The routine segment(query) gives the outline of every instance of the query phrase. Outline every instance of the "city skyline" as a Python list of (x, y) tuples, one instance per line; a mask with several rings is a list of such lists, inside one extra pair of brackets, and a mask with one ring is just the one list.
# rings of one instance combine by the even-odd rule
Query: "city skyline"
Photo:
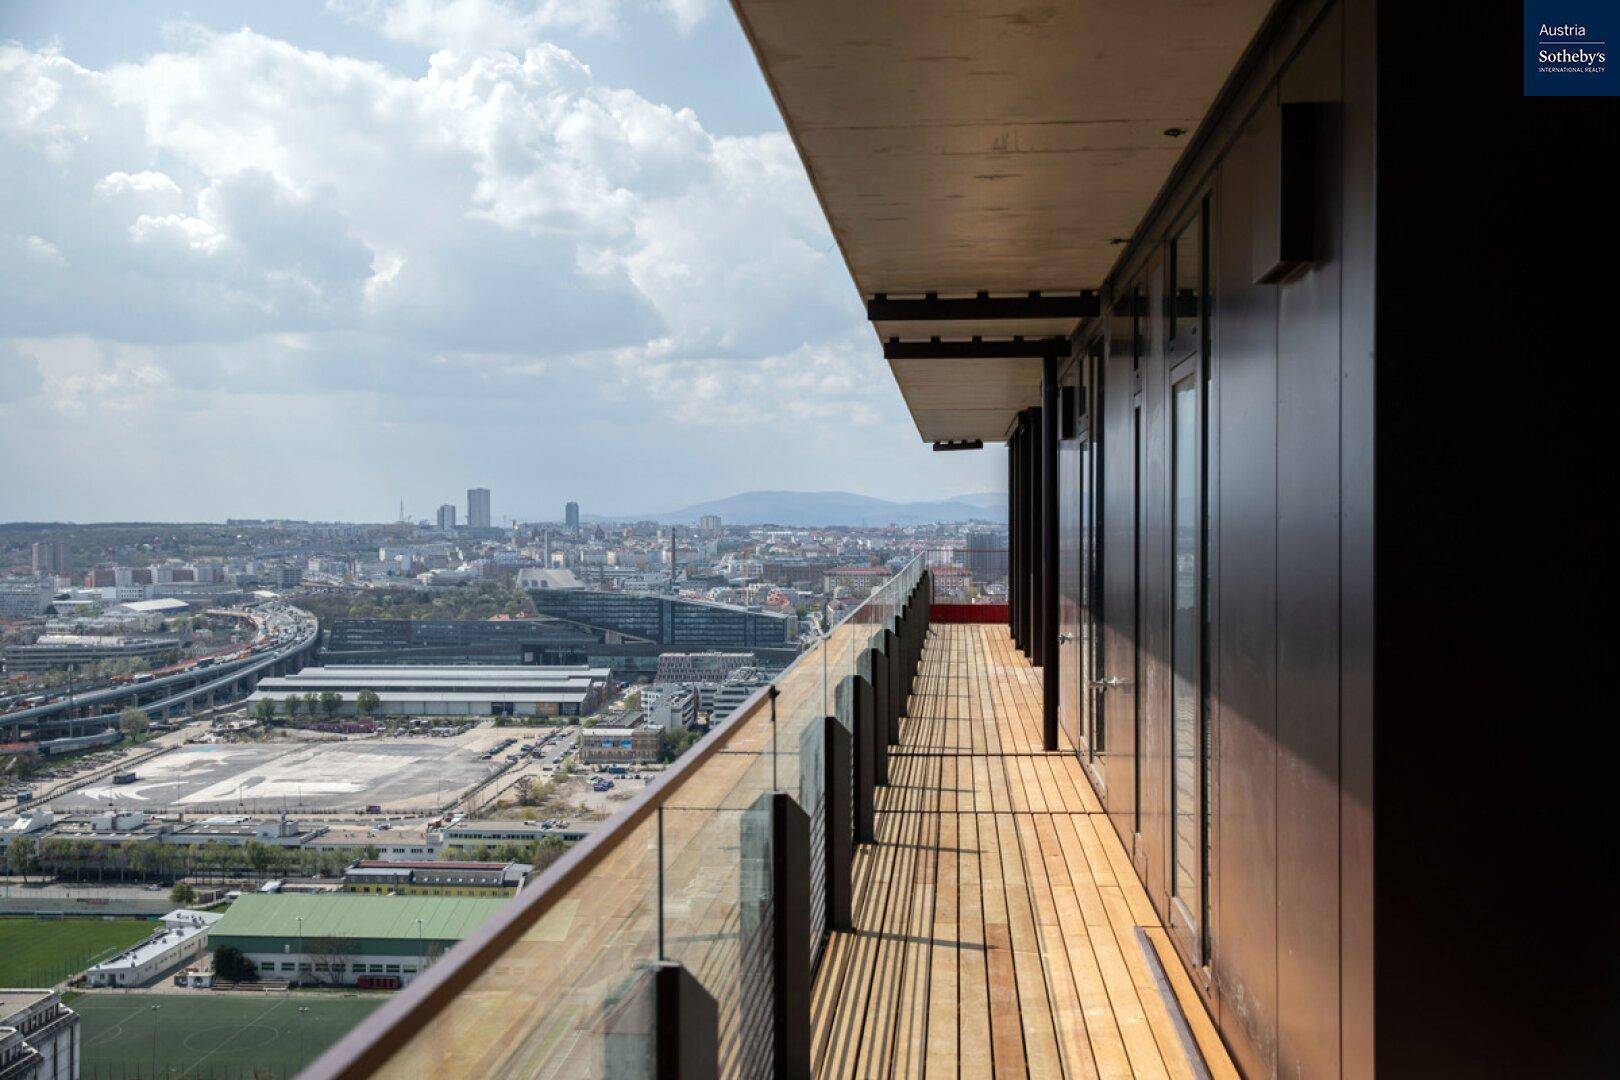
[(0, 451), (11, 471), (0, 493), (0, 521), (388, 517), (398, 498), (427, 515), (473, 475), (523, 513), (581, 496), (603, 515), (653, 512), (756, 488), (844, 489), (902, 501), (988, 490), (1005, 483), (1004, 453), (935, 456), (912, 425), (815, 198), (736, 23), (711, 3), (565, 5), (522, 16), (500, 0), (447, 3), (213, 4), (200, 13), (176, 1), (157, 0), (93, 13), (52, 5), (8, 4), (0, 16), (0, 148), (12, 164), (0, 186), (11, 210), (0, 232), (0, 274), (19, 285), (0, 297)]

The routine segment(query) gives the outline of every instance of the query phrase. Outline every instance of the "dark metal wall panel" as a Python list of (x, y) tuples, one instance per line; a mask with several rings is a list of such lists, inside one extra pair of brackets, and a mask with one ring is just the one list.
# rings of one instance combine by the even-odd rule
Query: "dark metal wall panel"
[(1220, 691), (1214, 710), (1219, 736), (1218, 860), (1212, 877), (1220, 918), (1211, 961), (1218, 1016), (1236, 1061), (1248, 1076), (1268, 1076), (1275, 1071), (1277, 999), (1276, 701), (1277, 443), (1277, 290), (1252, 283), (1250, 255), (1256, 185), (1260, 171), (1275, 164), (1257, 122), (1234, 145), (1220, 170), (1218, 214), (1211, 230), (1220, 237), (1214, 276), (1213, 393), (1219, 400), (1217, 431), (1220, 503), (1214, 527), (1219, 538), (1216, 572), (1221, 586), (1219, 653), (1214, 659)]
[[(1136, 688), (1104, 694), (1110, 743), (1105, 804), (1162, 916), (1168, 914), (1169, 587), (1168, 384), (1164, 353), (1162, 258), (1164, 237), (1192, 201), (1213, 190), (1210, 448), (1212, 708), (1210, 973), (1194, 973), (1240, 1066), (1249, 1076), (1368, 1074), (1374, 1048), (1371, 771), (1372, 513), (1372, 111), (1376, 66), (1361, 56), (1346, 67), (1346, 22), (1369, 34), (1374, 0), (1345, 0), (1349, 7), (1313, 2), (1286, 5), (1211, 123), (1211, 134), (1141, 228), (1104, 297), (1115, 306), (1130, 285), (1146, 285), (1148, 350), (1134, 383), (1130, 349), (1111, 345), (1102, 421), (1109, 444), (1104, 512), (1104, 675), (1131, 675), (1135, 634), (1140, 646)], [(1283, 100), (1322, 104), (1315, 184), (1323, 243), (1316, 264), (1286, 285), (1254, 285), (1256, 228), (1277, 212), (1276, 112)], [(1132, 391), (1140, 386), (1143, 424), (1141, 565), (1136, 571)], [(1130, 320), (1114, 315), (1109, 334), (1124, 337)], [(1131, 740), (1138, 697), (1142, 706), (1139, 746)]]
[(1280, 103), (1325, 103), (1316, 139), (1316, 264), (1278, 291), (1277, 480), (1277, 755), (1278, 1075), (1290, 1077), (1329, 1076), (1338, 1073), (1338, 1017), (1339, 550), (1339, 396), (1340, 364), (1339, 163), (1341, 8), (1332, 10), (1279, 80)]
[(1340, 253), (1341, 274), (1340, 551), (1340, 955), (1341, 1073), (1349, 1077), (1374, 1074), (1374, 1036), (1373, 681), (1374, 616), (1375, 336), (1377, 227), (1375, 179), (1378, 92), (1376, 42), (1377, 4), (1372, 0), (1344, 0), (1343, 147)]
[(1140, 830), (1133, 855), (1153, 904), (1164, 921), (1169, 924), (1169, 809), (1171, 753), (1170, 716), (1171, 712), (1170, 633), (1171, 587), (1168, 378), (1165, 361), (1167, 327), (1159, 314), (1165, 310), (1166, 285), (1162, 258), (1150, 262), (1143, 281), (1150, 311), (1147, 354), (1142, 363), (1142, 421), (1144, 429), (1141, 495), (1145, 507), (1140, 576), (1140, 739)]
[[(1104, 552), (1102, 677), (1134, 680), (1136, 603), (1135, 564), (1135, 520), (1136, 456), (1133, 393), (1133, 345), (1129, 315), (1112, 317), (1102, 420), (1109, 452), (1104, 459), (1105, 477), (1101, 537)], [(1104, 766), (1107, 779), (1106, 806), (1115, 829), (1128, 848), (1133, 842), (1137, 748), (1134, 719), (1136, 686), (1111, 686), (1102, 696), (1109, 751)]]
[[(1377, 35), (1379, 86), (1377, 141), (1376, 480), (1376, 1066), (1384, 1076), (1620, 1076), (1620, 940), (1611, 875), (1620, 725), (1614, 722), (1613, 548), (1615, 251), (1620, 248), (1613, 163), (1620, 155), (1615, 97), (1523, 97), (1517, 71), (1500, 81), (1425, 67), (1423, 42), (1443, 34), (1453, 55), (1510, 55), (1524, 47), (1522, 21), (1476, 18), (1478, 9), (1452, 0), (1382, 9)], [(1460, 332), (1454, 318), (1481, 281), (1491, 282), (1491, 317)], [(1603, 5), (1608, 22), (1589, 29), (1615, 63), (1614, 5)]]
[[(1059, 681), (1059, 724), (1076, 747), (1082, 743), (1081, 717), (1085, 690), (1080, 681), (1081, 615), (1081, 446), (1077, 427), (1059, 442), (1057, 481), (1059, 491), (1058, 512), (1058, 567), (1057, 580), (1059, 599), (1058, 630), (1061, 637), (1058, 653)], [(1080, 391), (1080, 362), (1069, 360), (1058, 376), (1070, 402), (1078, 398)]]

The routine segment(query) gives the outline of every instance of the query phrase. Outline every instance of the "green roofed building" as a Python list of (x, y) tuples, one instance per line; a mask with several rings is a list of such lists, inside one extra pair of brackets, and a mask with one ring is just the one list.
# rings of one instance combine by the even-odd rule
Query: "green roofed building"
[(235, 948), (256, 966), (262, 979), (382, 988), (401, 988), (455, 944), (472, 933), (507, 902), (501, 899), (422, 896), (369, 896), (329, 892), (325, 894), (248, 894), (239, 898), (209, 932), (210, 949)]

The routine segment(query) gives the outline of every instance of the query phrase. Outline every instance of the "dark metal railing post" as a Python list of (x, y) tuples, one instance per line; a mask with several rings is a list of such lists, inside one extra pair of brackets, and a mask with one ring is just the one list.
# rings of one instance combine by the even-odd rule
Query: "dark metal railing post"
[(909, 688), (907, 665), (909, 630), (909, 601), (900, 605), (892, 632), (894, 648), (893, 662), (895, 675), (895, 726), (891, 733), (894, 742), (898, 742), (898, 733), (899, 721), (905, 715)]
[(761, 796), (754, 806), (770, 819), (770, 901), (772, 908), (771, 970), (772, 974), (772, 1076), (782, 1078), (810, 1078), (809, 1046), (811, 978), (809, 887), (810, 881), (809, 818), (792, 796), (778, 791)]
[(901, 703), (904, 699), (903, 671), (900, 661), (900, 649), (897, 635), (894, 630), (886, 630), (883, 635), (883, 652), (887, 662), (889, 698), (886, 711), (887, 729), (887, 740), (890, 746), (899, 743), (899, 720), (901, 712)]
[[(875, 838), (875, 805), (876, 759), (880, 741), (877, 737), (873, 682), (857, 674), (853, 679), (852, 710), (854, 721), (853, 739), (854, 831), (857, 842), (872, 842)], [(876, 655), (870, 657), (874, 662), (874, 676), (877, 672)]]
[(679, 962), (663, 960), (647, 964), (630, 977), (625, 986), (605, 1002), (601, 1027), (604, 1074), (610, 1076), (646, 1076), (649, 1072), (659, 1080), (707, 1079), (718, 1076), (718, 1008), (714, 999)]
[(891, 672), (887, 654), (880, 649), (874, 649), (870, 651), (872, 699), (871, 722), (873, 734), (872, 746), (873, 778), (874, 785), (887, 785), (889, 781), (888, 772), (889, 721), (888, 712), (892, 699), (890, 690)]
[(854, 831), (852, 807), (853, 738), (849, 730), (833, 716), (825, 718), (824, 768), (824, 792), (827, 924), (832, 931), (853, 929), (852, 866)]
[(718, 1075), (718, 1009), (716, 1001), (693, 975), (677, 962), (664, 961), (655, 965), (656, 995), (655, 1075), (660, 1080), (707, 1080)]

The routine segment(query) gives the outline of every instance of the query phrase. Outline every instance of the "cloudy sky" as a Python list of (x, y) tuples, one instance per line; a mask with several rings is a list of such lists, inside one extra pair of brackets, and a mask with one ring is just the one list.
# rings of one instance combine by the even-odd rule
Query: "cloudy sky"
[(599, 513), (657, 511), (753, 488), (836, 489), (914, 500), (1004, 487), (1002, 453), (935, 455), (918, 439), (745, 41), (723, 0), (325, 0), (87, 3), (10, 0), (0, 6), (0, 520), (217, 520), (231, 515), (392, 520), (400, 497), (416, 517), (478, 485), (493, 488), (495, 517), (559, 516), (568, 497)]

